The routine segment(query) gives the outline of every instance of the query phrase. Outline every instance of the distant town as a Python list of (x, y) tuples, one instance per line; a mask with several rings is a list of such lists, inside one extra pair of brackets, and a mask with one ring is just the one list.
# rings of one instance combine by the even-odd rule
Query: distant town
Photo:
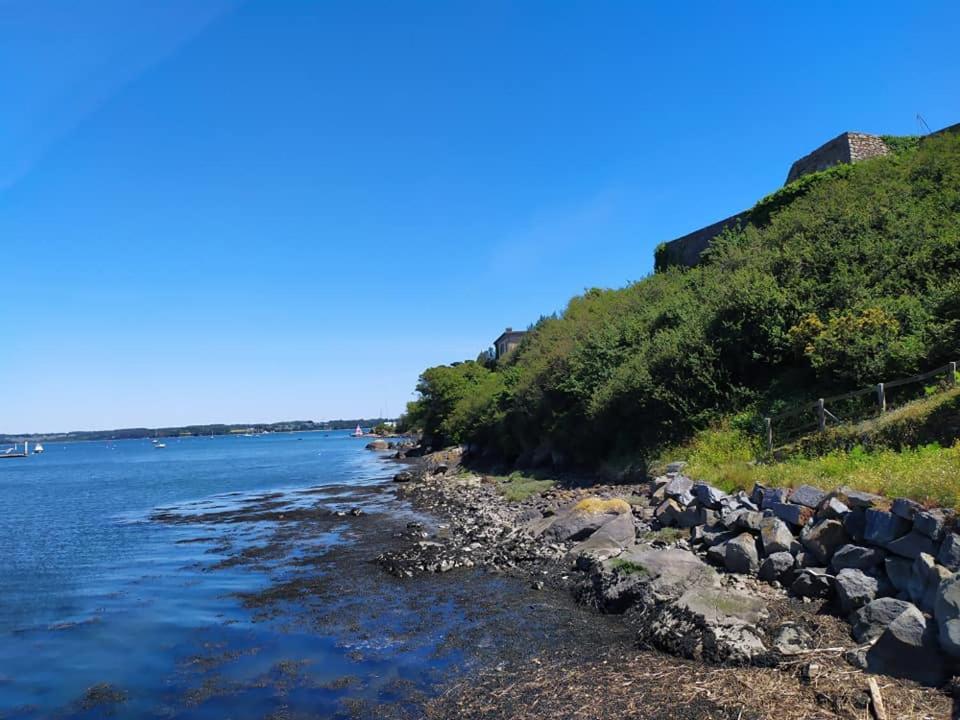
[(358, 426), (368, 428), (392, 421), (387, 418), (362, 418), (325, 421), (304, 420), (269, 423), (221, 424), (194, 425), (177, 427), (149, 428), (144, 427), (89, 431), (74, 431), (63, 433), (0, 434), (0, 444), (17, 443), (27, 441), (60, 442), (133, 439), (142, 438), (160, 438), (221, 435), (236, 435), (284, 432), (322, 431), (352, 429)]

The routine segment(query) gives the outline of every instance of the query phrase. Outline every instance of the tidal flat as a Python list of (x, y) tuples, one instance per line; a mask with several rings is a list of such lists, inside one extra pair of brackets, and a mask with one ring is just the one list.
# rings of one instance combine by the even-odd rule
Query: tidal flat
[(524, 577), (469, 568), (400, 579), (375, 560), (385, 552), (402, 550), (422, 534), (443, 533), (443, 519), (418, 510), (389, 480), (397, 467), (343, 435), (317, 433), (294, 437), (189, 439), (159, 451), (136, 441), (51, 447), (40, 461), (7, 468), (0, 480), (6, 490), (7, 582), (1, 581), (0, 718), (322, 718), (425, 717), (428, 703), (478, 672), (519, 675), (555, 651), (598, 658), (612, 647), (629, 648), (632, 633), (578, 605), (567, 593), (536, 590)]

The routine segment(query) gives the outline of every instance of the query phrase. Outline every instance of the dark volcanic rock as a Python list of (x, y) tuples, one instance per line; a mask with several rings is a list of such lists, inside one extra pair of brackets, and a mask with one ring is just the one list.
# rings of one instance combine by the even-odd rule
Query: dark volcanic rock
[(912, 567), (913, 563), (910, 560), (896, 556), (890, 556), (885, 559), (884, 566), (887, 576), (895, 589), (899, 591), (906, 591), (912, 575)]
[(847, 568), (837, 573), (835, 583), (837, 598), (841, 611), (849, 613), (860, 608), (875, 599), (878, 588), (878, 581), (874, 578), (857, 569)]
[(789, 503), (771, 503), (768, 509), (771, 510), (776, 517), (795, 526), (800, 527), (804, 526), (813, 516), (813, 510), (805, 506)]
[(939, 629), (939, 643), (943, 650), (955, 658), (960, 658), (960, 573), (943, 582), (938, 589), (935, 605), (934, 612)]
[(858, 610), (851, 619), (853, 636), (858, 642), (863, 643), (871, 642), (882, 634), (886, 627), (902, 613), (913, 606), (908, 602), (893, 598), (879, 598), (870, 602)]
[(842, 517), (844, 528), (853, 541), (858, 543), (863, 542), (866, 528), (866, 510), (862, 508), (855, 508)]
[(721, 500), (729, 496), (726, 493), (706, 483), (698, 482), (693, 485), (692, 489), (692, 493), (702, 506), (712, 509), (720, 509)]
[(938, 562), (951, 570), (956, 571), (960, 570), (960, 536), (955, 533), (949, 533), (946, 536), (937, 555)]
[(850, 568), (865, 570), (875, 567), (884, 561), (886, 554), (883, 550), (876, 548), (859, 546), (851, 544), (846, 544), (839, 548), (834, 554), (831, 560), (831, 566), (834, 571)]
[(821, 563), (826, 564), (830, 561), (835, 551), (840, 547), (848, 543), (849, 538), (840, 520), (825, 519), (818, 522), (814, 525), (805, 529), (801, 536), (801, 542), (806, 550), (810, 551)]
[(875, 545), (885, 546), (909, 532), (911, 526), (910, 522), (892, 513), (871, 508), (866, 511), (866, 523), (864, 536), (867, 541)]
[(785, 522), (775, 517), (761, 518), (760, 525), (760, 536), (764, 553), (768, 555), (781, 552), (795, 554), (799, 549), (799, 544)]
[(833, 578), (828, 575), (825, 568), (804, 568), (799, 573), (791, 587), (792, 592), (799, 597), (805, 597), (825, 599), (830, 597), (833, 592)]
[(916, 559), (923, 553), (934, 555), (937, 553), (937, 548), (933, 540), (927, 536), (916, 532), (911, 532), (903, 536), (885, 544), (886, 549), (893, 553), (909, 559)]
[(725, 545), (725, 566), (729, 571), (744, 574), (756, 574), (759, 568), (759, 558), (754, 537), (748, 533), (743, 533), (728, 541)]
[(891, 508), (891, 512), (896, 515), (909, 521), (912, 521), (917, 513), (922, 511), (922, 506), (915, 501), (904, 498), (898, 498), (893, 501)]
[(793, 490), (790, 496), (790, 502), (796, 504), (802, 505), (812, 509), (816, 509), (827, 494), (815, 487), (808, 485), (801, 485)]
[(947, 515), (943, 510), (936, 509), (932, 510), (919, 512), (915, 515), (913, 529), (935, 541), (941, 540), (943, 536), (946, 524)]
[(903, 612), (885, 629), (876, 642), (865, 654), (865, 666), (868, 671), (912, 680), (928, 685), (939, 685), (945, 678), (947, 673), (938, 645), (936, 628), (932, 621), (928, 621), (918, 609), (912, 606)]
[(795, 557), (789, 552), (781, 551), (783, 552), (774, 552), (764, 559), (760, 566), (758, 574), (759, 578), (768, 582), (785, 579), (785, 576), (793, 570), (795, 565)]

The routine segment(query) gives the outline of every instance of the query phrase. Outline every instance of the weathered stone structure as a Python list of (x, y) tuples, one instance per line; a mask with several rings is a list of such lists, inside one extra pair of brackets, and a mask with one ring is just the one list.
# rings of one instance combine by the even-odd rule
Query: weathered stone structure
[(785, 184), (790, 183), (805, 175), (824, 170), (835, 165), (856, 163), (862, 160), (888, 154), (890, 150), (880, 136), (856, 132), (844, 132), (807, 155), (794, 162), (789, 171)]
[(658, 252), (657, 264), (664, 267), (678, 265), (690, 267), (696, 265), (702, 252), (707, 248), (712, 240), (728, 227), (737, 227), (748, 212), (744, 211), (665, 244)]
[[(844, 132), (795, 162), (790, 166), (785, 186), (806, 175), (824, 170), (835, 165), (856, 163), (864, 160), (889, 154), (891, 150), (880, 136), (858, 132)], [(744, 211), (663, 244), (658, 251), (657, 268), (679, 265), (691, 267), (697, 264), (702, 253), (724, 229), (735, 226), (745, 220), (749, 211)], [(940, 129), (931, 135), (960, 131), (960, 124)]]

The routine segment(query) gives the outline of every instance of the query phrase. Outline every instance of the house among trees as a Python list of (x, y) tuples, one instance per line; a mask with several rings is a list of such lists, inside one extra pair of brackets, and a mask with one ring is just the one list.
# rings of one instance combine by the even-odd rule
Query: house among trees
[(526, 331), (515, 331), (508, 326), (505, 331), (494, 341), (495, 357), (499, 359), (505, 356), (515, 349), (526, 334)]

